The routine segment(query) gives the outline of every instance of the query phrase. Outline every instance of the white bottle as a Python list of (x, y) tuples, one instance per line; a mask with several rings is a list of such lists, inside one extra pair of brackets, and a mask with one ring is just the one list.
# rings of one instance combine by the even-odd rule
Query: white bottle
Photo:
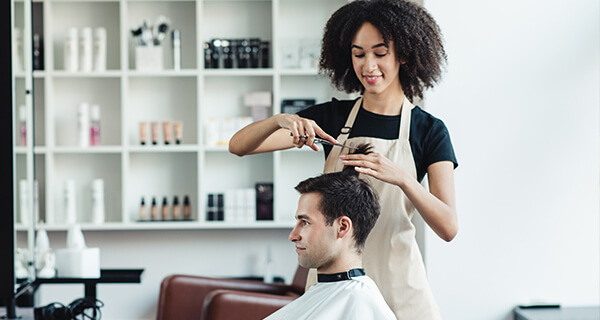
[(26, 117), (27, 117), (25, 105), (21, 105), (19, 108), (19, 133), (20, 141), (19, 141), (21, 146), (26, 146), (27, 144), (26, 138), (27, 138)]
[(95, 179), (92, 184), (92, 222), (95, 224), (103, 224), (105, 220), (104, 192), (104, 183), (102, 179)]
[(64, 186), (64, 190), (63, 205), (65, 217), (65, 221), (68, 225), (76, 223), (76, 201), (75, 184), (74, 180), (67, 180)]
[(13, 35), (14, 39), (13, 44), (13, 72), (20, 72), (24, 71), (23, 64), (23, 49), (22, 34), (20, 28), (14, 28)]
[(93, 33), (91, 27), (86, 27), (81, 30), (80, 39), (80, 62), (79, 60), (80, 66), (80, 70), (84, 72), (88, 72), (92, 71), (93, 65)]
[(37, 231), (35, 240), (36, 262), (36, 269), (39, 270), (43, 268), (45, 263), (46, 258), (46, 254), (50, 249), (49, 238), (45, 229), (41, 228)]
[(78, 127), (79, 147), (85, 147), (89, 146), (89, 141), (90, 136), (89, 135), (90, 131), (89, 106), (86, 102), (80, 104), (78, 115)]
[(79, 64), (79, 47), (78, 28), (70, 28), (65, 38), (64, 47), (64, 69), (67, 71), (74, 72), (78, 70)]
[(94, 30), (94, 71), (106, 71), (107, 55), (107, 33), (105, 27), (99, 27)]
[(273, 283), (274, 279), (273, 274), (273, 264), (271, 251), (271, 247), (268, 247), (266, 262), (264, 271), (263, 282), (268, 283)]
[(31, 213), (29, 209), (29, 190), (27, 180), (21, 179), (19, 182), (19, 188), (20, 210), (20, 222), (25, 226), (30, 225), (31, 221)]
[(100, 139), (100, 109), (99, 105), (93, 105), (91, 106), (90, 115), (90, 137), (89, 135), (90, 142), (89, 140), (90, 145), (95, 146), (101, 145), (100, 144), (101, 140)]
[(79, 45), (79, 63), (80, 71), (89, 72), (93, 70), (93, 66), (94, 62), (93, 58), (94, 48), (94, 39), (93, 32), (92, 28), (88, 27), (83, 27), (80, 32)]
[(172, 35), (173, 57), (173, 66), (174, 70), (178, 70), (177, 71), (181, 69), (181, 46), (180, 31), (176, 29), (172, 31)]

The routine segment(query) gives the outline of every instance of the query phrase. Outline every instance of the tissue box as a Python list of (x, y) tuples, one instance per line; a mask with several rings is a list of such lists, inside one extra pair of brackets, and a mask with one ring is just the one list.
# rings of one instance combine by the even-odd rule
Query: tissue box
[(83, 249), (58, 249), (55, 251), (56, 257), (57, 276), (67, 278), (100, 278), (100, 248), (85, 248)]
[(135, 56), (136, 70), (141, 71), (159, 71), (163, 70), (163, 46), (136, 46), (135, 51)]

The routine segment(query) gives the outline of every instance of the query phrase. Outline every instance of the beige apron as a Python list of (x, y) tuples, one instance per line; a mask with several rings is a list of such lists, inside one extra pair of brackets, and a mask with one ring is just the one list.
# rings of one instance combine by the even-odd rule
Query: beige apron
[[(366, 242), (363, 252), (363, 265), (367, 273), (376, 283), (389, 306), (399, 320), (418, 320), (441, 319), (437, 305), (429, 287), (422, 258), (415, 237), (415, 228), (411, 221), (415, 207), (398, 186), (381, 181), (370, 176), (361, 174), (361, 178), (368, 180), (377, 192), (381, 203), (381, 214)], [(416, 169), (409, 141), (411, 113), (413, 106), (405, 96), (401, 112), (399, 139), (393, 140), (365, 137), (358, 137), (347, 139), (362, 102), (362, 98), (358, 99), (353, 108), (341, 133), (337, 138), (339, 143), (353, 146), (363, 143), (370, 143), (374, 148), (374, 152), (382, 154), (395, 163), (400, 165), (416, 179)], [(341, 171), (343, 166), (338, 157), (343, 153), (348, 153), (348, 149), (335, 146), (326, 159), (324, 173)], [(316, 282), (316, 269), (310, 269), (307, 281), (307, 288)]]

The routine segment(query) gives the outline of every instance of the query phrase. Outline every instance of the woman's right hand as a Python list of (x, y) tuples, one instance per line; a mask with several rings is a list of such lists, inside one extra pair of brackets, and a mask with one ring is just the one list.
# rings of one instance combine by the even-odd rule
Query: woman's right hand
[(234, 154), (240, 156), (286, 149), (290, 148), (294, 146), (300, 148), (305, 145), (316, 151), (320, 150), (314, 143), (315, 135), (335, 143), (337, 141), (326, 133), (312, 120), (304, 118), (294, 114), (286, 114), (282, 113), (263, 120), (254, 122), (238, 131), (229, 141), (229, 151)]
[(287, 114), (283, 113), (275, 116), (279, 127), (290, 131), (293, 138), (293, 144), (298, 148), (302, 148), (305, 144), (315, 151), (319, 150), (318, 146), (314, 144), (314, 138), (318, 136), (333, 143), (337, 143), (336, 139), (332, 137), (320, 128), (313, 120), (301, 117), (296, 114)]

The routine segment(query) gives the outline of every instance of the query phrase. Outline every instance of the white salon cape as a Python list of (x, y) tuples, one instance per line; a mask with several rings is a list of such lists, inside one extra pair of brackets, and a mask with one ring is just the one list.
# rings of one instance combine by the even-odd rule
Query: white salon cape
[(320, 319), (325, 320), (347, 320), (351, 319), (360, 320), (379, 320), (396, 319), (394, 314), (386, 303), (384, 299), (373, 280), (367, 276), (358, 276), (349, 280), (345, 280), (332, 282), (321, 282), (312, 286), (301, 296), (289, 304), (280, 309), (266, 318), (265, 320), (291, 319), (298, 320), (307, 319), (316, 320)]

